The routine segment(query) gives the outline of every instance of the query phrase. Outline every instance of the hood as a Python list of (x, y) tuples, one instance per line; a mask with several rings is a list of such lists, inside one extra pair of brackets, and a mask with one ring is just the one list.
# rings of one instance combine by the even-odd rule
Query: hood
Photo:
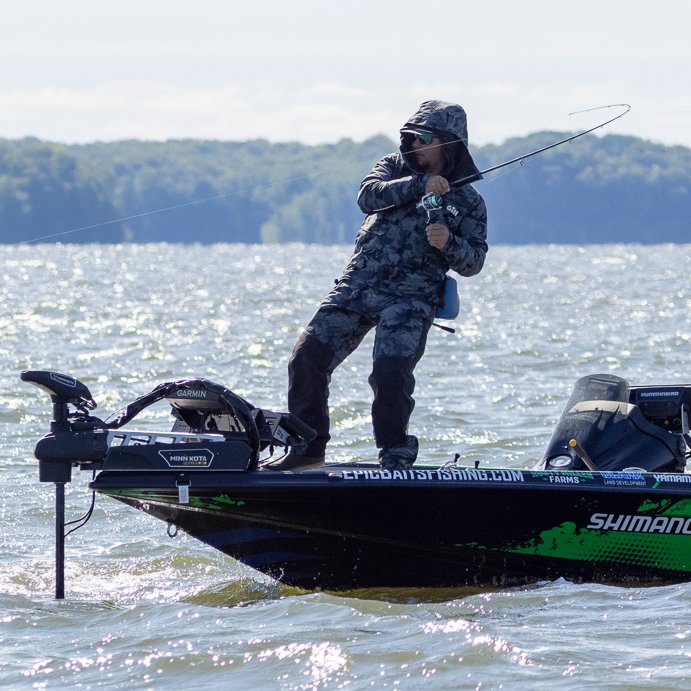
[(440, 137), (445, 145), (444, 152), (447, 163), (445, 175), (457, 179), (480, 174), (479, 170), (475, 164), (468, 150), (467, 117), (465, 111), (460, 105), (438, 100), (430, 100), (422, 103), (419, 108), (406, 122), (400, 131), (401, 137), (401, 145), (400, 150), (409, 166), (416, 168), (407, 154), (411, 147), (409, 135), (416, 133), (431, 133)]

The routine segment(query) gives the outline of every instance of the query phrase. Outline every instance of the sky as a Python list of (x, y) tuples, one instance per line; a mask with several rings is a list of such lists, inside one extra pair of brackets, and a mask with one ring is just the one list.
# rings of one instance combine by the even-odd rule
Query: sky
[(4, 0), (0, 12), (0, 138), (15, 139), (30, 136), (66, 144), (129, 139), (161, 140), (185, 138), (243, 141), (256, 138), (312, 144), (336, 142), (345, 137), (358, 141), (382, 133), (396, 140), (400, 127), (425, 99), (440, 99), (463, 104), (468, 114), (471, 145), (495, 144), (540, 130), (579, 131), (617, 114), (616, 110), (570, 113), (609, 104), (629, 103), (632, 111), (599, 133), (633, 135), (658, 143), (691, 147), (691, 4), (682, 0), (581, 0), (575, 3), (558, 0), (453, 0), (422, 3), (407, 0), (115, 0)]

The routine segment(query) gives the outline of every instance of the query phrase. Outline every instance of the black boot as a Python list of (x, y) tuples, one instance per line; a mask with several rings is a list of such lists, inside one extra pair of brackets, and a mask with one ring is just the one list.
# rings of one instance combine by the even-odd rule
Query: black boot
[(291, 450), (287, 455), (281, 458), (263, 465), (262, 468), (267, 470), (299, 472), (305, 470), (316, 469), (324, 467), (325, 461), (325, 456), (305, 456)]
[(382, 470), (406, 470), (412, 467), (417, 457), (419, 445), (416, 437), (412, 435), (407, 435), (406, 441), (402, 444), (395, 446), (381, 449), (379, 456), (379, 463)]

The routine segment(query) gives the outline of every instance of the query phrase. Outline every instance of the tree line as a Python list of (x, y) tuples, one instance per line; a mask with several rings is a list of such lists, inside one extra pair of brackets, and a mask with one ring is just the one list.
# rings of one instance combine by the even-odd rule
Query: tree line
[[(87, 242), (264, 243), (268, 242), (351, 243), (363, 217), (355, 202), (359, 183), (380, 156), (396, 149), (396, 144), (382, 135), (357, 143), (349, 140), (314, 146), (258, 140), (243, 142), (191, 140), (135, 141), (65, 145), (34, 139), (0, 140), (0, 243), (36, 242)], [(664, 146), (634, 137), (617, 135), (590, 135), (491, 174), (475, 185), (488, 203), (490, 243), (691, 242), (691, 149), (680, 146)], [(481, 170), (567, 137), (564, 132), (543, 132), (470, 149)]]

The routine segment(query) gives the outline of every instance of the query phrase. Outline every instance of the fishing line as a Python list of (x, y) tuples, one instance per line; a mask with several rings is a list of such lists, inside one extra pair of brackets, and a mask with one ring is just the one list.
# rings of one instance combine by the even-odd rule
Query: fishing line
[[(281, 179), (274, 182), (265, 182), (251, 187), (220, 194), (210, 197), (177, 204), (161, 208), (129, 215), (110, 220), (87, 225), (15, 242), (5, 243), (9, 245), (17, 245), (28, 244), (56, 238), (83, 231), (90, 230), (166, 212), (202, 204), (234, 196), (251, 193), (257, 190), (269, 188), (316, 177), (336, 171), (341, 171), (365, 165), (365, 163), (353, 163), (348, 165), (342, 165), (335, 168), (331, 167), (311, 173)], [(446, 143), (439, 146), (446, 146)]]
[[(315, 177), (334, 170), (330, 168), (321, 172), (311, 173), (284, 179), (271, 183), (267, 183), (206, 198), (191, 201), (121, 217), (107, 221), (100, 222), (7, 244), (16, 245), (28, 244), (61, 237), (75, 233), (94, 229), (158, 214), (245, 194), (261, 189), (268, 188)], [(627, 114), (632, 107), (628, 104), (612, 104), (571, 112), (570, 116), (608, 108), (621, 107), (626, 109), (617, 115), (591, 128), (569, 136), (559, 141), (486, 169), (478, 173), (450, 182), (450, 186), (459, 187), (481, 179), (484, 175), (516, 163), (522, 163), (527, 159), (545, 152), (551, 149), (590, 133), (611, 123)], [(338, 167), (339, 171), (362, 165), (360, 162)], [(391, 205), (377, 210), (373, 213), (383, 212), (394, 209), (396, 205)], [(460, 140), (449, 142), (444, 142), (436, 146), (445, 146), (455, 143)]]
[[(43, 236), (11, 243), (7, 244), (14, 245), (26, 244), (54, 238), (86, 230), (89, 230), (148, 216), (182, 208), (205, 203), (229, 197), (253, 192), (255, 190), (284, 184), (314, 177), (314, 173), (284, 179), (271, 183), (264, 183), (248, 188), (221, 194), (207, 198), (195, 200), (157, 209), (130, 215), (106, 221), (58, 232)], [(344, 166), (343, 170), (350, 166)], [(354, 166), (359, 164), (351, 164)]]
[[(270, 183), (264, 183), (251, 187), (217, 195), (210, 197), (177, 204), (161, 208), (138, 213), (88, 225), (74, 228), (24, 240), (8, 243), (8, 245), (15, 245), (28, 244), (56, 238), (83, 231), (90, 230), (158, 214), (215, 201), (226, 198), (243, 194), (248, 194), (260, 189), (268, 188), (312, 178), (316, 176), (320, 176), (328, 172), (333, 172), (334, 167), (321, 171), (283, 179)], [(360, 163), (354, 163), (349, 165), (342, 165), (335, 169), (341, 171), (358, 166), (365, 165)], [(446, 143), (437, 146), (446, 146)]]
[[(316, 176), (320, 176), (328, 172), (333, 172), (334, 168), (324, 169), (324, 170), (288, 178), (284, 178), (275, 182), (267, 182), (231, 192), (227, 192), (203, 199), (196, 199), (190, 202), (184, 202), (161, 208), (121, 217), (88, 225), (39, 236), (28, 240), (22, 240), (6, 243), (10, 245), (26, 245), (43, 240), (50, 240), (75, 233), (125, 222), (154, 215), (198, 205), (244, 194), (249, 194), (259, 189), (264, 189), (302, 180), (307, 180)], [(336, 170), (345, 170), (366, 164), (356, 163), (340, 166)], [(455, 142), (448, 142), (437, 146), (446, 146)]]

